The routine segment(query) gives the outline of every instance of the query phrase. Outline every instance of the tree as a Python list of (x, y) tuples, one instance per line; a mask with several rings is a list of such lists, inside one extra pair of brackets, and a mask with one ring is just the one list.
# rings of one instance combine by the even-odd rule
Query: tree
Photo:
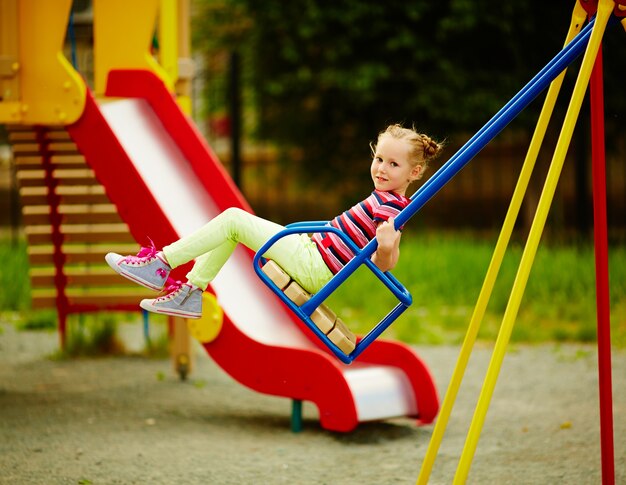
[[(198, 23), (214, 48), (241, 50), (248, 61), (249, 87), (254, 94), (253, 104), (258, 116), (257, 135), (285, 146), (299, 147), (301, 168), (305, 174), (318, 176), (331, 185), (351, 177), (368, 176), (361, 163), (369, 156), (368, 144), (388, 122), (404, 122), (441, 139), (458, 132), (474, 133), (562, 48), (572, 9), (560, 2), (505, 2), (498, 0), (465, 0), (368, 2), (360, 0), (319, 1), (197, 0), (199, 8)], [(532, 129), (537, 113), (523, 113), (516, 123), (517, 129)], [(609, 74), (607, 83), (616, 83)]]

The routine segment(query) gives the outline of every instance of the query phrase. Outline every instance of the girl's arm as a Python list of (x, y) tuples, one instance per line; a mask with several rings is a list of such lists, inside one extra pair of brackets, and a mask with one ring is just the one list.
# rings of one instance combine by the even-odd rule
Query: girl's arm
[(401, 236), (401, 232), (396, 230), (394, 226), (394, 219), (390, 218), (385, 222), (379, 224), (376, 231), (376, 236), (378, 243), (378, 248), (373, 254), (371, 259), (381, 271), (385, 272), (393, 269), (396, 265), (399, 259), (399, 248)]

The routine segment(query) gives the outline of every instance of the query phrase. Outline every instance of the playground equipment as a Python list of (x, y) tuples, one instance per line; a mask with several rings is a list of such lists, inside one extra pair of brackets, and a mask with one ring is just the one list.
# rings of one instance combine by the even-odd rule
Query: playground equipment
[[(68, 24), (68, 12), (72, 5), (71, 0), (43, 6), (37, 1), (1, 0), (0, 5), (2, 32), (0, 39), (0, 122), (6, 123), (13, 150), (25, 232), (27, 236), (33, 308), (56, 308), (61, 346), (65, 346), (68, 315), (103, 310), (136, 311), (137, 298), (149, 296), (145, 291), (121, 281), (115, 281), (105, 268), (98, 268), (106, 244), (122, 252), (132, 251), (136, 244), (128, 228), (87, 162), (64, 127), (81, 117), (85, 108), (87, 89), (85, 81), (66, 59), (62, 52), (66, 31), (72, 32), (72, 24)], [(140, 35), (152, 35), (152, 26), (145, 26), (146, 32), (132, 33), (133, 18), (122, 17), (115, 20), (116, 28), (128, 31), (123, 40), (125, 46), (118, 45), (120, 37), (114, 29), (106, 28), (113, 22), (111, 10), (103, 9), (99, 30), (97, 75), (115, 62), (149, 67), (168, 80), (167, 73), (142, 46), (139, 52)], [(172, 318), (173, 338), (173, 353), (188, 362), (189, 342), (178, 338), (183, 322)], [(174, 32), (165, 37), (161, 51), (166, 60), (178, 56)], [(168, 23), (162, 14), (159, 29), (170, 33), (177, 17), (170, 15)], [(153, 24), (158, 11), (129, 11), (134, 15), (146, 15)], [(189, 364), (181, 365), (174, 361), (183, 379), (189, 369)], [(179, 84), (187, 81), (170, 67), (168, 71)], [(102, 93), (104, 82), (96, 76), (95, 83)], [(169, 12), (176, 3), (169, 1), (162, 6)], [(183, 105), (189, 105), (183, 93), (177, 99)]]
[[(35, 1), (0, 0), (3, 34), (13, 24), (12, 40), (0, 53), (10, 52), (11, 66), (17, 66), (3, 79), (3, 93), (11, 93), (0, 102), (0, 121), (19, 131), (32, 126), (62, 134), (71, 145), (72, 152), (94, 184), (93, 192), (99, 194), (98, 202), (106, 206), (107, 224), (121, 224), (116, 236), (104, 235), (104, 228), (91, 238), (81, 260), (71, 257), (74, 247), (65, 195), (60, 192), (62, 171), (57, 151), (41, 158), (51, 160), (46, 184), (37, 203), (45, 215), (33, 224), (47, 227), (54, 243), (45, 247), (54, 263), (46, 280), (61, 317), (75, 311), (112, 310), (122, 299), (104, 300), (104, 295), (113, 292), (98, 275), (98, 262), (104, 267), (104, 254), (109, 251), (131, 252), (119, 244), (135, 241), (144, 244), (150, 236), (159, 248), (195, 230), (229, 206), (252, 211), (185, 111), (188, 104), (175, 95), (180, 83), (161, 62), (158, 67), (149, 52), (158, 12), (175, 11), (172, 0), (144, 0), (131, 3), (115, 0), (94, 0), (94, 89), (90, 90), (61, 53), (64, 31), (70, 12), (71, 0), (55, 0), (35, 5)], [(431, 423), (438, 412), (438, 396), (431, 374), (414, 350), (400, 343), (377, 339), (356, 366), (345, 366), (329, 353), (299, 320), (268, 289), (254, 273), (251, 254), (239, 247), (211, 285), (205, 327), (191, 326), (191, 330), (217, 364), (239, 382), (259, 392), (290, 398), (293, 403), (293, 429), (300, 428), (302, 401), (310, 401), (318, 407), (321, 426), (334, 431), (348, 432), (362, 422), (408, 415), (422, 423)], [(98, 203), (84, 202), (86, 214), (80, 223), (95, 226)], [(28, 49), (29, 58), (22, 58), (20, 44), (37, 27), (37, 46)], [(78, 265), (91, 276), (82, 282), (68, 277), (70, 265)], [(36, 98), (21, 87), (26, 83), (41, 87)], [(189, 354), (183, 354), (177, 363), (187, 372)], [(160, 50), (168, 51), (173, 43), (160, 38)], [(176, 268), (173, 277), (182, 279), (188, 268)], [(35, 143), (39, 151), (49, 153), (51, 144)], [(76, 306), (78, 295), (91, 307)], [(125, 279), (119, 278), (106, 284), (125, 285)], [(124, 33), (124, 46), (119, 45), (120, 31)], [(58, 73), (54, 78), (47, 77), (51, 69)], [(64, 307), (57, 305), (65, 299), (69, 304)], [(5, 80), (13, 89), (4, 89)], [(96, 278), (103, 288), (95, 287)], [(161, 33), (172, 30), (159, 27)]]
[[(454, 483), (465, 483), (521, 301), (581, 106), (587, 83), (591, 80), (594, 197), (598, 330), (602, 467), (603, 483), (614, 484), (614, 475), (609, 305), (605, 175), (604, 166), (604, 142), (601, 41), (608, 23), (620, 19), (626, 28), (626, 1), (589, 1), (581, 0), (576, 2), (569, 31), (562, 51), (543, 69), (453, 156), (411, 197), (412, 201), (395, 219), (396, 228), (401, 227), (508, 124), (545, 89), (550, 86), (544, 105), (476, 306), (418, 478), (417, 484), (427, 483), (457, 393), (510, 237), (567, 67), (585, 50), (585, 54), (562, 130), (503, 320), (494, 351), (455, 477)], [(266, 243), (255, 256), (255, 270), (266, 283), (339, 359), (347, 363), (353, 362), (411, 303), (411, 296), (395, 278), (378, 270), (370, 259), (377, 247), (375, 238), (362, 249), (357, 248), (342, 232), (318, 222), (293, 224)], [(280, 238), (296, 233), (309, 233), (319, 231), (336, 232), (354, 252), (355, 257), (318, 292), (299, 305), (268, 275), (264, 273), (259, 263), (264, 253)], [(400, 302), (355, 347), (341, 348), (319, 325), (313, 315), (327, 297), (362, 265), (367, 266), (394, 294)], [(587, 18), (589, 23), (582, 28)]]
[(519, 108), (526, 106), (525, 98), (534, 96), (551, 82), (547, 95), (482, 288), (429, 444), (417, 481), (418, 485), (427, 483), (457, 394), (508, 243), (552, 112), (568, 65), (585, 49), (584, 56), (552, 161), (497, 339), (489, 366), (454, 479), (454, 483), (465, 483), (514, 324), (566, 154), (581, 107), (587, 83), (591, 80), (591, 93), (592, 149), (594, 189), (594, 236), (596, 256), (596, 283), (602, 478), (604, 484), (615, 484), (613, 433), (611, 369), (610, 312), (609, 302), (605, 172), (601, 42), (608, 24), (621, 20), (622, 25), (626, 28), (626, 2), (609, 0), (591, 1), (576, 1), (564, 49), (497, 114), (467, 144), (472, 144), (498, 130), (509, 117), (518, 113)]
[[(406, 288), (390, 273), (384, 273), (377, 268), (370, 259), (377, 247), (376, 238), (369, 242), (364, 248), (360, 249), (342, 232), (332, 227), (327, 226), (325, 221), (313, 221), (292, 224), (268, 241), (255, 255), (255, 270), (264, 281), (317, 336), (339, 359), (346, 363), (351, 363), (411, 305), (412, 297)], [(263, 255), (280, 239), (291, 234), (310, 233), (317, 232), (332, 232), (339, 236), (356, 256), (321, 289), (300, 305), (296, 304), (283, 289), (268, 275), (262, 269)], [(349, 352), (340, 349), (332, 339), (319, 328), (319, 323), (315, 318), (315, 312), (322, 306), (324, 301), (361, 266), (369, 268), (397, 298), (399, 302), (355, 347), (349, 346)], [(396, 228), (401, 227), (415, 214), (511, 121), (543, 91), (554, 78), (581, 53), (590, 34), (590, 25), (588, 30), (578, 39), (566, 48), (501, 110), (431, 177), (411, 197), (412, 201), (395, 219)]]

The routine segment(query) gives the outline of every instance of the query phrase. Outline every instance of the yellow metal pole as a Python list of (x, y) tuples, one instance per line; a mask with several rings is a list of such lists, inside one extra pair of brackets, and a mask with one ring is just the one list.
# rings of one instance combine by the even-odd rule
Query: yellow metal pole
[[(179, 72), (179, 56), (184, 55), (189, 51), (189, 39), (183, 36), (189, 33), (188, 26), (189, 21), (188, 10), (183, 8), (182, 4), (186, 3), (186, 0), (160, 0), (159, 23), (159, 62), (176, 88), (178, 88)], [(189, 327), (193, 321), (180, 318), (173, 318), (173, 332), (170, 349), (171, 358), (174, 369), (183, 379), (192, 373), (194, 364), (193, 344)], [(181, 103), (181, 97), (177, 91), (177, 102), (183, 110), (191, 103)]]
[[(565, 69), (551, 84), (538, 120), (513, 196), (480, 293), (454, 370), (435, 425), (423, 462), (417, 481), (417, 485), (423, 485), (427, 484), (457, 395), (483, 318), (496, 281), (497, 276), (526, 192), (544, 136), (556, 102), (566, 71)], [(587, 14), (578, 1), (576, 1), (565, 43), (566, 46), (581, 29)]]
[(160, 64), (173, 82), (176, 83), (178, 76), (178, 11), (177, 0), (160, 0), (159, 23), (159, 58)]
[(521, 301), (556, 188), (589, 80), (595, 59), (609, 18), (614, 8), (614, 0), (600, 0), (595, 23), (582, 63), (562, 129), (530, 232), (513, 287), (483, 386), (453, 483), (458, 484), (465, 483), (491, 399)]
[(177, 101), (183, 111), (188, 115), (192, 116), (192, 79), (194, 75), (195, 68), (194, 63), (191, 57), (191, 33), (190, 24), (191, 20), (190, 5), (190, 0), (178, 0), (178, 30), (177, 28), (178, 40), (177, 78), (176, 87)]

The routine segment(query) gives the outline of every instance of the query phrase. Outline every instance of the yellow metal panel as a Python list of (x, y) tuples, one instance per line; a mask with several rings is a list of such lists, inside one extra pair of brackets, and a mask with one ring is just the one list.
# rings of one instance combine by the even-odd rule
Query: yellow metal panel
[[(0, 102), (7, 101), (17, 101), (19, 98), (19, 84), (17, 76), (17, 72), (19, 68), (18, 57), (18, 40), (17, 7), (17, 0), (0, 0)], [(0, 114), (0, 120), (5, 119)], [(0, 113), (4, 112), (0, 106)]]
[(173, 91), (173, 84), (167, 73), (157, 62), (151, 52), (152, 40), (154, 36), (159, 0), (135, 0), (131, 2), (124, 0), (94, 0), (93, 4), (94, 12), (94, 82), (96, 95), (104, 95), (108, 73), (114, 69), (145, 69), (156, 73), (165, 83)]
[(72, 67), (62, 53), (63, 46), (72, 0), (20, 0), (18, 25), (19, 33), (19, 77), (21, 88), (20, 120), (24, 123), (33, 124), (68, 124), (78, 119), (82, 113), (85, 104), (86, 88), (80, 76)]
[(21, 112), (20, 110), (21, 106), (19, 102), (0, 102), (0, 123), (18, 123), (21, 118)]

